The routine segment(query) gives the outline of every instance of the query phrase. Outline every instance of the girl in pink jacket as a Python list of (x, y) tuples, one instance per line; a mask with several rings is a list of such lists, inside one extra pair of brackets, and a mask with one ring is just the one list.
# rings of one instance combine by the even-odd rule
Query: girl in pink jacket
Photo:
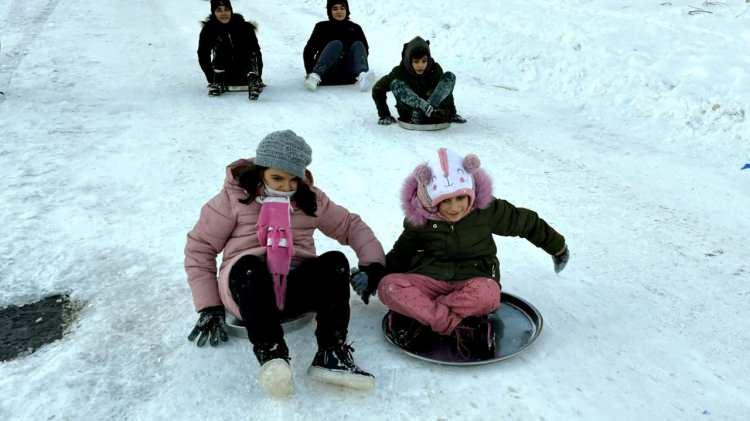
[[(293, 387), (289, 353), (280, 321), (312, 310), (317, 313), (317, 328), (315, 332), (318, 348), (308, 372), (316, 380), (362, 389), (374, 387), (374, 376), (355, 365), (352, 356), (353, 349), (345, 342), (350, 315), (349, 300), (349, 264), (343, 253), (334, 250), (317, 256), (313, 236), (315, 228), (355, 250), (361, 270), (378, 280), (383, 275), (385, 259), (382, 247), (369, 228), (359, 217), (331, 201), (323, 191), (313, 186), (312, 174), (305, 169), (311, 163), (311, 149), (303, 139), (290, 130), (272, 132), (259, 143), (254, 159), (242, 159), (228, 165), (225, 182), (220, 192), (203, 206), (197, 224), (188, 234), (185, 256), (185, 266), (199, 320), (188, 338), (203, 346), (207, 340), (214, 346), (227, 339), (224, 327), (225, 309), (244, 321), (255, 354), (261, 366), (259, 382), (270, 395), (281, 396), (291, 394)], [(222, 252), (222, 260), (217, 276), (216, 257)]]

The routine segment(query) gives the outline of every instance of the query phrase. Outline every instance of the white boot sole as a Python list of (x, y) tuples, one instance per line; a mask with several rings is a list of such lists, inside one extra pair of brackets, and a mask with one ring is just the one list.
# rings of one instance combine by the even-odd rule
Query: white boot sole
[(372, 390), (375, 386), (375, 378), (370, 376), (357, 375), (349, 372), (340, 372), (328, 370), (317, 367), (309, 367), (308, 374), (312, 379), (322, 382), (360, 390)]
[(270, 395), (276, 397), (285, 397), (291, 395), (293, 391), (293, 386), (292, 371), (288, 362), (283, 359), (278, 358), (267, 362), (261, 367), (259, 375), (259, 382), (262, 388)]
[(307, 78), (304, 82), (304, 85), (307, 90), (312, 92), (316, 91), (321, 81), (317, 81), (311, 78)]

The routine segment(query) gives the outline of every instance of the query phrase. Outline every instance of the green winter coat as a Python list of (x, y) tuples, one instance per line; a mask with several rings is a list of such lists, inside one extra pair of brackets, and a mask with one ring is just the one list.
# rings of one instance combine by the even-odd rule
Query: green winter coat
[[(387, 102), (387, 92), (391, 90), (391, 85), (394, 80), (400, 80), (404, 82), (419, 96), (427, 100), (445, 73), (439, 64), (429, 57), (428, 66), (423, 75), (417, 75), (411, 66), (412, 52), (416, 47), (423, 47), (429, 51), (429, 43), (421, 38), (417, 37), (404, 45), (402, 52), (402, 62), (393, 68), (390, 73), (378, 80), (372, 89), (372, 97), (375, 103), (380, 117), (386, 117), (391, 115)], [(397, 100), (396, 107), (401, 120), (409, 120), (413, 109)], [(454, 100), (452, 94), (442, 103), (451, 114), (455, 114)]]
[(418, 273), (441, 281), (460, 281), (475, 277), (487, 277), (500, 281), (499, 264), (493, 235), (522, 237), (551, 255), (560, 252), (565, 244), (565, 239), (532, 210), (516, 207), (503, 199), (494, 199), (484, 209), (475, 209), (457, 223), (450, 223), (442, 221), (428, 220), (423, 225), (415, 225), (409, 221), (407, 207), (407, 218), (404, 222), (404, 230), (386, 257), (388, 273)]

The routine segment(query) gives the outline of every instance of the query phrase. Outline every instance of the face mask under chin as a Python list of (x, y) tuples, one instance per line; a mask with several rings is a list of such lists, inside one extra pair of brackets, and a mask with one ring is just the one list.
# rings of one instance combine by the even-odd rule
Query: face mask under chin
[(271, 197), (282, 197), (291, 198), (291, 196), (297, 191), (292, 191), (286, 192), (275, 190), (269, 187), (268, 185), (264, 184), (264, 196)]

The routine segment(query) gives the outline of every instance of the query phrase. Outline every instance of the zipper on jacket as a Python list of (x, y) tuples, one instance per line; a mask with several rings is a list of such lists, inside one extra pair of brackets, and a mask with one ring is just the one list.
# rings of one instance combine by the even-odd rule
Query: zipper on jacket
[(491, 269), (491, 275), (493, 279), (496, 278), (495, 264), (492, 264)]

